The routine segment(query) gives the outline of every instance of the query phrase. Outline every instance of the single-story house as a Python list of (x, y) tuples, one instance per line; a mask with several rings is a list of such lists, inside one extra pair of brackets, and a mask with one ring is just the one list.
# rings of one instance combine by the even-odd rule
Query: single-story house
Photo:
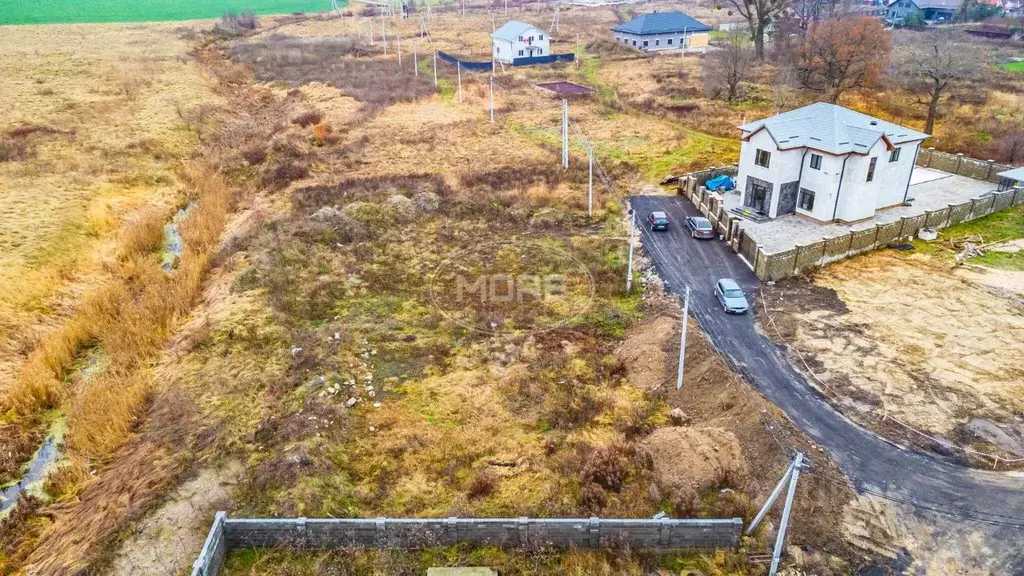
[(649, 51), (704, 47), (708, 46), (710, 27), (681, 12), (656, 12), (646, 14), (612, 28), (613, 36), (616, 41), (643, 51)]
[(533, 25), (513, 20), (506, 23), (491, 34), (493, 49), (492, 55), (495, 60), (505, 64), (511, 64), (515, 58), (546, 56), (550, 54), (550, 39), (547, 33)]
[(949, 22), (960, 7), (962, 0), (890, 0), (888, 4), (888, 10), (885, 21), (895, 24), (902, 24), (911, 14), (918, 14), (925, 22)]
[(772, 218), (793, 213), (822, 222), (853, 222), (873, 217), (876, 210), (903, 204), (906, 200), (918, 151), (922, 142), (928, 135), (830, 103), (817, 103), (740, 126), (742, 140), (737, 182), (744, 209)]

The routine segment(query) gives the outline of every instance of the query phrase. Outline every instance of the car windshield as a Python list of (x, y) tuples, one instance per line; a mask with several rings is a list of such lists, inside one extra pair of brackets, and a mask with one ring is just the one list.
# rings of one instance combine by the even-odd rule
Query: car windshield
[(734, 289), (725, 289), (724, 292), (726, 298), (743, 298), (743, 292), (739, 289), (732, 288)]
[(667, 221), (667, 217), (663, 214), (655, 213), (656, 214), (652, 214), (652, 218), (657, 222), (663, 222)]
[(703, 230), (711, 230), (712, 228), (711, 223), (706, 220), (695, 220), (695, 225), (698, 229)]

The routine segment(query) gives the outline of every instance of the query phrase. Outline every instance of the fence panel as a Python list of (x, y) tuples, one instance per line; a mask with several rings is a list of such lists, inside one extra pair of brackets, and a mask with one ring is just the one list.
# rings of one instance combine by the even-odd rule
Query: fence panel
[(969, 201), (964, 203), (950, 207), (950, 215), (948, 221), (949, 225), (956, 224), (968, 220), (972, 214), (973, 201)]
[(994, 196), (987, 196), (974, 199), (974, 206), (973, 204), (971, 219), (976, 219), (987, 215), (991, 213), (994, 200)]
[(746, 231), (741, 226), (739, 233), (739, 240), (738, 244), (739, 250), (739, 254), (753, 267), (756, 265), (756, 259), (757, 247), (756, 243)]
[(957, 173), (958, 159), (956, 156), (933, 151), (931, 155), (928, 167), (934, 169), (951, 173)]
[(798, 246), (794, 267), (794, 273), (803, 273), (817, 266), (821, 261), (825, 244), (824, 240), (816, 243), (804, 246)]
[(948, 206), (947, 208), (931, 211), (925, 211), (925, 226), (927, 227), (936, 228), (944, 226), (948, 218), (949, 212)]
[(903, 224), (901, 219), (896, 221), (879, 225), (877, 240), (877, 245), (884, 246), (895, 241), (899, 238), (900, 231)]
[(968, 177), (980, 180), (987, 180), (991, 172), (992, 165), (988, 162), (967, 157), (963, 157), (960, 164), (959, 174)]
[(205, 544), (193, 566), (190, 576), (216, 576), (225, 558), (228, 548), (224, 527), (226, 516), (225, 512), (218, 512), (215, 517)]
[(992, 212), (997, 212), (1009, 208), (1013, 202), (1013, 191), (1007, 191), (994, 195)]
[(792, 249), (773, 254), (762, 254), (760, 260), (763, 260), (763, 266), (759, 261), (759, 267), (762, 268), (761, 273), (757, 275), (763, 280), (779, 280), (788, 277), (792, 275), (795, 267), (796, 253), (796, 249)]
[(823, 262), (830, 262), (839, 259), (845, 255), (850, 248), (851, 234), (846, 234), (833, 238), (825, 239), (825, 244)]
[(854, 253), (862, 252), (872, 248), (875, 244), (875, 240), (878, 233), (878, 226), (872, 228), (851, 232), (852, 236), (850, 246), (850, 251)]
[(1014, 206), (1024, 204), (1024, 187), (1017, 187), (1013, 189), (1014, 193), (1013, 204)]
[(915, 216), (905, 218), (901, 234), (904, 237), (912, 237), (916, 236), (918, 230), (924, 226), (926, 215), (924, 214), (920, 214)]
[(437, 53), (438, 58), (444, 62), (455, 65), (456, 64), (467, 70), (484, 71), (493, 71), (493, 62), (489, 61), (483, 62), (463, 61), (452, 55), (439, 51)]

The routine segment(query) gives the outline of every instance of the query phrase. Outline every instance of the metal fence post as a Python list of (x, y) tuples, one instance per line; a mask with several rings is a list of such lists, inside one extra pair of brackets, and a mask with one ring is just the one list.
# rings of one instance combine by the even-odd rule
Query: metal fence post
[(795, 247), (794, 264), (793, 268), (792, 275), (796, 275), (799, 267), (800, 255), (802, 248), (801, 244), (796, 244)]
[(901, 217), (901, 225), (900, 232), (898, 237), (901, 241), (904, 237), (904, 232), (907, 218), (905, 217)]
[(992, 170), (995, 162), (993, 158), (988, 160), (989, 165), (988, 166), (986, 175), (985, 180), (988, 181), (991, 177)]
[(848, 247), (846, 251), (844, 257), (848, 257), (852, 249), (852, 242), (854, 235), (853, 231), (852, 231), (850, 232), (849, 233), (849, 238)]
[(595, 548), (600, 545), (600, 519), (597, 517), (590, 517), (587, 530), (588, 532), (588, 542), (589, 546)]
[(955, 172), (956, 174), (961, 175), (960, 169), (961, 169), (962, 162), (964, 155), (963, 153), (958, 153), (956, 154), (957, 158), (957, 166)]
[(873, 249), (877, 248), (879, 232), (880, 232), (880, 224), (875, 224), (875, 234), (874, 239), (872, 245), (872, 249)]

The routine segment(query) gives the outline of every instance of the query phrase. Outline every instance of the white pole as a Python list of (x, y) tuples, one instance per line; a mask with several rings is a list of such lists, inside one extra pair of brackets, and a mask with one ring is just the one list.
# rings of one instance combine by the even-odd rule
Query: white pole
[(386, 57), (387, 53), (386, 27), (385, 25), (382, 21), (382, 39), (384, 50), (384, 54)]
[(683, 34), (683, 36), (681, 40), (681, 56), (685, 58), (685, 52), (687, 41), (686, 31), (686, 27), (684, 27)]
[(397, 36), (397, 48), (398, 64), (400, 68), (402, 63), (401, 52), (401, 40), (400, 36)]
[(504, 0), (504, 12), (507, 16), (508, 12), (508, 0)]
[(791, 477), (786, 501), (784, 506), (783, 513), (774, 549), (772, 562), (768, 576), (775, 576), (780, 562), (782, 549), (787, 531), (789, 518), (796, 489), (803, 457), (803, 453), (797, 453), (796, 458)]
[(437, 76), (437, 55), (436, 50), (433, 55), (433, 82), (435, 89), (438, 85)]
[(562, 164), (563, 168), (568, 168), (568, 108), (567, 99), (562, 99)]
[(593, 175), (594, 153), (592, 144), (588, 143), (589, 178), (588, 187), (588, 218), (593, 216), (592, 206), (593, 200)]
[(771, 494), (754, 519), (750, 524), (744, 533), (749, 536), (754, 532), (764, 517), (770, 509), (786, 484), (790, 477), (795, 463), (795, 458), (790, 464)]
[(494, 123), (494, 104), (493, 81), (493, 74), (489, 79), (489, 99), (490, 119), (490, 123)]
[(688, 313), (690, 289), (687, 285), (685, 292), (681, 331), (681, 339), (679, 355), (679, 362), (676, 388), (681, 389), (683, 382), (685, 352), (688, 317)]
[(462, 94), (461, 71), (461, 63), (457, 61), (458, 84), (458, 97), (459, 103), (463, 102)]
[(462, 15), (464, 18), (465, 14), (466, 2), (465, 0), (462, 0)]
[(632, 280), (633, 256), (633, 233), (635, 218), (635, 210), (631, 214), (628, 242), (629, 243), (628, 250), (628, 263), (626, 285), (626, 289), (627, 293), (631, 292)]

